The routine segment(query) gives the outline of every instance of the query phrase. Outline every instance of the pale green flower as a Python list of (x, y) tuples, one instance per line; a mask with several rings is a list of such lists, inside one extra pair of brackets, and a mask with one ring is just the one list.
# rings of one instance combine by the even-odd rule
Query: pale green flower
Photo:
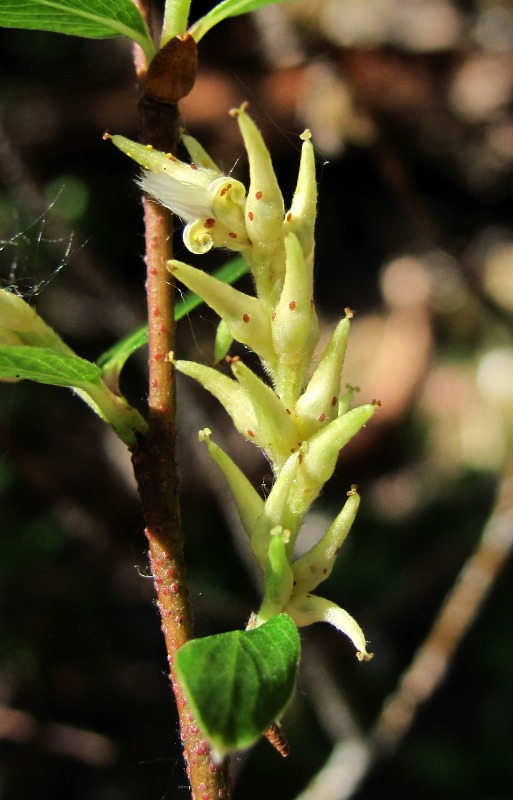
[(307, 512), (334, 471), (341, 448), (366, 424), (376, 410), (375, 402), (349, 409), (354, 389), (340, 394), (340, 381), (352, 313), (347, 310), (312, 372), (312, 362), (319, 335), (313, 296), (314, 231), (317, 197), (314, 153), (308, 130), (303, 136), (298, 181), (290, 209), (287, 213), (268, 151), (258, 129), (243, 107), (233, 111), (243, 138), (249, 161), (249, 191), (232, 178), (223, 175), (198, 143), (190, 137), (183, 138), (193, 165), (115, 136), (111, 140), (146, 169), (140, 182), (145, 190), (187, 222), (183, 239), (189, 249), (200, 254), (214, 245), (241, 251), (252, 271), (256, 296), (248, 295), (183, 262), (172, 260), (167, 266), (174, 277), (197, 294), (220, 316), (222, 323), (218, 350), (224, 354), (232, 337), (258, 354), (270, 383), (265, 382), (238, 357), (227, 357), (233, 377), (211, 367), (170, 357), (177, 370), (201, 383), (225, 408), (238, 431), (267, 455), (276, 480), (264, 501), (230, 457), (210, 437), (209, 428), (199, 434), (228, 482), (253, 552), (262, 571), (264, 590), (261, 608), (252, 618), (251, 625), (259, 625), (283, 611), (290, 615), (298, 627), (325, 620), (351, 638), (361, 659), (370, 658), (362, 630), (346, 611), (311, 592), (330, 574), (336, 557), (356, 515), (360, 499), (353, 487), (343, 508), (320, 541), (294, 562), (294, 547)]
[(173, 155), (154, 150), (151, 146), (137, 143), (118, 135), (106, 135), (119, 149), (145, 168), (139, 179), (141, 188), (187, 223), (184, 232), (184, 242), (191, 252), (202, 254), (211, 249), (213, 245), (243, 252), (250, 244), (246, 233), (244, 216), (245, 188), (239, 181), (223, 175), (201, 147), (192, 137), (187, 136), (183, 139), (198, 163), (185, 164)]

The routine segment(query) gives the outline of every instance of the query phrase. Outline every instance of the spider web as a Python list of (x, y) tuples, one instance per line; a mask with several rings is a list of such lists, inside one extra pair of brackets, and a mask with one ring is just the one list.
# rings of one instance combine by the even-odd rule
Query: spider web
[[(70, 262), (78, 247), (74, 246), (74, 237), (72, 232), (62, 236), (52, 234), (51, 230), (54, 226), (48, 224), (48, 215), (58, 198), (57, 196), (44, 212), (24, 225), (20, 224), (20, 211), (15, 209), (13, 213), (14, 220), (12, 226), (16, 231), (5, 238), (0, 238), (0, 287), (11, 291), (28, 300), (40, 294)], [(50, 269), (49, 265), (57, 259), (57, 265)]]

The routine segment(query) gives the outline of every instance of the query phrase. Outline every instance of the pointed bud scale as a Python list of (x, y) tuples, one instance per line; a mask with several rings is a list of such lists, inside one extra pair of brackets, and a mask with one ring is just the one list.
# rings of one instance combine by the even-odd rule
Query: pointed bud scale
[(224, 474), (233, 496), (244, 528), (249, 538), (253, 531), (259, 518), (264, 510), (264, 501), (257, 492), (244, 474), (221, 448), (210, 439), (210, 431), (208, 427), (199, 433), (200, 440), (206, 443), (210, 455)]
[(354, 488), (348, 494), (348, 499), (328, 530), (321, 540), (293, 564), (294, 583), (293, 596), (303, 595), (312, 591), (331, 574), (336, 557), (354, 521), (361, 499)]
[(246, 204), (246, 224), (249, 237), (254, 246), (263, 253), (271, 251), (282, 241), (282, 226), (284, 214), (284, 204), (283, 199), (272, 164), (269, 152), (258, 129), (252, 119), (246, 114), (245, 105), (231, 111), (231, 115), (236, 117), (248, 156), (250, 175), (250, 182)]
[(324, 426), (338, 416), (340, 379), (346, 351), (349, 328), (349, 318), (345, 317), (336, 328), (311, 378), (305, 391), (297, 401), (295, 409), (298, 428), (303, 438), (308, 439), (315, 431)]
[(293, 450), (297, 449), (298, 445), (296, 430), (292, 418), (279, 398), (269, 385), (265, 383), (241, 361), (237, 359), (232, 362), (231, 367), (233, 375), (244, 388), (250, 398), (256, 416), (261, 439), (266, 441), (265, 451), (272, 463), (276, 474), (288, 458)]
[(310, 363), (312, 354), (318, 339), (318, 325), (312, 297), (312, 284), (306, 273), (305, 261), (299, 241), (293, 233), (288, 233), (285, 239), (286, 257), (286, 270), (283, 288), (278, 304), (272, 316), (272, 333), (274, 349), (278, 357), (277, 368), (273, 375), (276, 385), (276, 389), (285, 404), (290, 407), (294, 405), (302, 388), (306, 373)]
[(376, 406), (372, 404), (365, 404), (347, 412), (344, 416), (336, 419), (320, 430), (309, 439), (298, 473), (297, 484), (294, 490), (294, 495), (291, 499), (298, 513), (305, 514), (319, 494), (324, 485), (334, 472), (340, 450), (368, 421), (376, 411)]
[(357, 659), (362, 660), (370, 660), (373, 654), (368, 652), (366, 640), (362, 630), (356, 621), (344, 610), (335, 604), (321, 597), (306, 594), (302, 597), (293, 597), (284, 610), (293, 620), (298, 627), (305, 626), (318, 622), (327, 622), (349, 637), (357, 651)]
[(221, 319), (217, 327), (214, 344), (214, 364), (218, 364), (225, 359), (234, 340), (226, 325), (226, 323)]
[(201, 297), (225, 322), (233, 338), (253, 349), (263, 361), (272, 364), (274, 360), (270, 329), (270, 319), (257, 298), (249, 296), (198, 269), (173, 259), (167, 265), (170, 272), (190, 289)]
[(175, 368), (183, 374), (196, 380), (220, 402), (232, 419), (237, 430), (247, 439), (261, 446), (257, 419), (246, 391), (234, 380), (214, 369), (191, 361), (177, 360), (174, 364)]
[(311, 141), (311, 132), (307, 129), (301, 136), (303, 141), (297, 185), (290, 210), (285, 216), (284, 229), (285, 233), (291, 231), (297, 236), (300, 242), (305, 260), (309, 259), (313, 252), (314, 246), (314, 231), (316, 215), (317, 195), (317, 187), (315, 171), (315, 159), (313, 147)]
[(293, 577), (286, 549), (290, 539), (290, 532), (279, 525), (272, 529), (271, 528), (267, 562), (264, 577), (264, 598), (256, 620), (256, 627), (280, 613), (288, 602), (292, 591)]
[(222, 172), (217, 165), (199, 142), (192, 136), (182, 131), (181, 136), (182, 141), (193, 163), (197, 166), (215, 171), (221, 176)]

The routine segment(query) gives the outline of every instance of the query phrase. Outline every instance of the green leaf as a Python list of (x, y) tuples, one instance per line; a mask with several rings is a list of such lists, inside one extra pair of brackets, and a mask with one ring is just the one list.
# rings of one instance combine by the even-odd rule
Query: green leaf
[(128, 358), (141, 347), (148, 343), (148, 326), (144, 324), (114, 345), (102, 354), (97, 360), (97, 365), (101, 368), (104, 375), (108, 382), (117, 384), (121, 370)]
[(50, 31), (88, 38), (104, 38), (120, 35), (126, 36), (141, 45), (148, 60), (152, 59), (155, 49), (145, 22), (132, 0), (0, 0), (0, 27)]
[(197, 42), (213, 27), (220, 22), (227, 18), (240, 15), (254, 11), (262, 7), (281, 1), (279, 0), (223, 0), (189, 28), (189, 32)]
[(287, 614), (280, 614), (256, 629), (244, 631), (234, 631), (190, 641), (179, 649), (176, 656), (176, 666), (180, 682), (187, 696), (200, 727), (216, 753), (222, 755), (232, 750), (248, 747), (282, 714), (293, 692), (300, 654), (300, 640), (296, 626)]
[(101, 371), (98, 366), (77, 356), (59, 354), (50, 349), (30, 346), (7, 346), (0, 346), (0, 379), (28, 379), (42, 383), (60, 386), (83, 388), (88, 384), (99, 384), (101, 377)]
[[(148, 326), (144, 324), (101, 355), (97, 360), (98, 366), (102, 369), (105, 379), (111, 385), (116, 386), (122, 369), (127, 359), (138, 349), (148, 342)], [(236, 257), (226, 263), (213, 273), (216, 278), (228, 284), (232, 284), (239, 278), (248, 271), (248, 267), (243, 257)], [(203, 299), (191, 292), (187, 292), (180, 302), (176, 304), (174, 317), (177, 322), (203, 303)]]

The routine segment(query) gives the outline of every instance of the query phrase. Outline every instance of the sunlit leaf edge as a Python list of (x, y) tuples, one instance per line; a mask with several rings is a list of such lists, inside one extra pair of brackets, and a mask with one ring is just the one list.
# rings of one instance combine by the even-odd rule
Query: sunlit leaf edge
[(121, 35), (125, 36), (140, 44), (149, 60), (154, 56), (155, 49), (145, 21), (134, 3), (130, 0), (90, 0), (86, 3), (81, 0), (26, 0), (22, 3), (18, 0), (0, 0), (0, 27), (47, 31), (87, 38), (105, 38)]
[(22, 345), (0, 345), (0, 379), (25, 379), (51, 385), (82, 388), (87, 384), (96, 384), (100, 382), (102, 373), (97, 365), (77, 356), (59, 354), (50, 349), (46, 348)]

